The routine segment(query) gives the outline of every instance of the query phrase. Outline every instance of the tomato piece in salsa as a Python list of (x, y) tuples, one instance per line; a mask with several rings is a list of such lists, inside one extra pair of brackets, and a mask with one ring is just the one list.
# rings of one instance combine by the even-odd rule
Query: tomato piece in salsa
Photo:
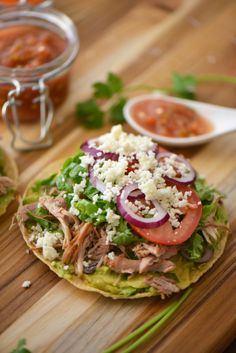
[(131, 114), (135, 121), (145, 129), (157, 134), (168, 137), (173, 137), (182, 138), (200, 135), (208, 133), (213, 130), (212, 124), (204, 118), (199, 115), (196, 111), (182, 104), (170, 102), (160, 99), (145, 99), (134, 104), (131, 110)]
[(64, 51), (66, 44), (65, 40), (57, 34), (44, 28), (31, 26), (18, 26), (0, 30), (0, 65), (13, 68), (36, 68), (51, 61), (60, 55)]
[[(0, 66), (4, 67), (7, 69), (29, 69), (33, 70), (51, 62), (63, 53), (67, 46), (67, 40), (66, 40), (58, 34), (48, 29), (41, 27), (26, 25), (21, 25), (4, 28), (0, 30)], [(34, 90), (31, 88), (25, 88), (17, 99), (22, 103), (18, 107), (20, 119), (22, 121), (34, 121), (39, 119), (39, 104), (32, 101), (39, 96), (39, 92)], [(53, 102), (54, 106), (60, 105), (65, 99), (68, 93), (69, 81), (69, 73), (67, 72), (46, 82), (49, 89), (49, 94)], [(8, 91), (13, 87), (5, 86), (0, 86), (0, 108), (7, 99)], [(23, 80), (27, 81), (27, 71)], [(39, 77), (35, 80), (37, 81)]]

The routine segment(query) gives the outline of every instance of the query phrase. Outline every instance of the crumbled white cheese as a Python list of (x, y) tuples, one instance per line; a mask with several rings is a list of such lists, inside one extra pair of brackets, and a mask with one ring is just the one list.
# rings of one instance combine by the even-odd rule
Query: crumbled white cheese
[(103, 210), (100, 208), (99, 207), (96, 213), (96, 215), (98, 215), (102, 214)]
[(71, 208), (70, 206), (69, 212), (73, 215), (77, 216), (78, 217), (80, 213), (78, 209), (74, 206), (74, 203), (71, 203)]
[(107, 255), (107, 257), (111, 260), (113, 260), (115, 257), (115, 253), (113, 252), (109, 252)]
[(69, 268), (69, 265), (64, 265), (63, 268), (66, 272)]
[(92, 197), (93, 204), (94, 203), (95, 203), (95, 205), (98, 200), (99, 196), (100, 195), (96, 194)]
[(81, 157), (80, 158), (81, 163), (80, 163), (82, 167), (83, 167), (87, 169), (90, 164), (91, 166), (94, 162), (94, 160), (93, 156), (92, 156), (88, 154), (85, 155)]
[(78, 196), (79, 194), (83, 193), (84, 190), (86, 186), (86, 178), (84, 178), (79, 184), (75, 184), (74, 187), (74, 194)]
[(108, 243), (112, 242), (112, 239), (113, 237), (116, 233), (116, 227), (112, 226), (108, 224), (108, 226), (106, 226), (106, 233), (107, 237), (106, 238), (106, 244), (110, 244)]
[(108, 208), (107, 210), (106, 219), (107, 223), (112, 225), (113, 226), (118, 226), (120, 221), (120, 216), (115, 213), (114, 212), (112, 209)]
[(143, 136), (130, 134), (125, 133), (122, 129), (121, 125), (117, 125), (112, 128), (110, 133), (105, 134), (99, 137), (96, 141), (96, 147), (101, 150), (105, 152), (111, 152), (123, 154), (127, 155), (136, 153), (140, 151), (150, 151), (155, 146), (150, 137)]
[[(155, 144), (147, 137), (137, 136), (123, 132), (121, 126), (119, 125), (113, 127), (110, 133), (103, 135), (92, 142), (95, 147), (105, 152), (110, 152), (119, 153), (119, 157), (118, 161), (101, 159), (94, 164), (93, 168), (95, 176), (104, 184), (105, 188), (102, 198), (108, 201), (115, 201), (124, 186), (128, 184), (137, 183), (140, 190), (144, 193), (146, 202), (149, 201), (157, 200), (160, 204), (170, 215), (170, 221), (175, 228), (179, 226), (178, 216), (183, 213), (179, 209), (188, 205), (188, 198), (190, 195), (186, 192), (179, 192), (176, 187), (167, 186), (163, 175), (167, 175), (175, 178), (177, 169), (183, 176), (191, 172), (186, 164), (181, 162), (174, 154), (159, 161), (157, 160), (155, 150)], [(138, 205), (131, 202), (127, 201), (127, 205), (134, 212), (138, 212), (144, 215), (149, 214), (154, 216), (156, 213), (156, 208), (152, 207)], [(127, 170), (131, 165), (132, 169), (128, 174)], [(107, 237), (111, 240), (111, 234)]]
[(59, 232), (50, 232), (46, 230), (44, 230), (41, 235), (41, 236), (37, 238), (36, 245), (37, 248), (42, 248), (43, 258), (50, 260), (48, 261), (52, 261), (57, 258), (58, 258), (59, 254), (55, 248), (53, 247), (57, 244), (62, 245), (63, 239), (63, 234)]
[(31, 281), (27, 280), (26, 280), (22, 283), (22, 287), (25, 288), (29, 288), (31, 285)]
[(38, 237), (41, 236), (41, 235), (43, 231), (42, 227), (37, 223), (36, 225), (31, 227), (31, 234), (29, 238), (29, 241), (32, 242), (36, 240), (37, 240)]
[(83, 266), (86, 267), (90, 266), (89, 265), (89, 262), (84, 260), (83, 262)]

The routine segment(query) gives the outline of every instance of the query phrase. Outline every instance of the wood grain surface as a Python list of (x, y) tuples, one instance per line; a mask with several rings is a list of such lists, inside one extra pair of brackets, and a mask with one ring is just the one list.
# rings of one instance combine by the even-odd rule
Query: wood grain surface
[[(109, 127), (94, 131), (90, 131), (80, 128), (74, 114), (74, 107), (76, 102), (88, 96), (92, 82), (99, 79), (103, 79), (108, 71), (118, 72), (126, 83), (147, 83), (162, 87), (169, 85), (171, 72), (218, 73), (236, 75), (236, 0), (121, 0), (117, 1), (101, 0), (59, 0), (54, 2), (56, 8), (68, 14), (75, 22), (79, 32), (81, 41), (81, 49), (73, 68), (71, 91), (67, 101), (57, 113), (54, 122), (53, 133), (55, 142), (52, 148), (44, 151), (25, 153), (12, 152), (17, 162), (20, 173), (19, 192), (22, 193), (26, 185), (41, 170), (51, 162), (59, 158), (65, 158), (75, 151), (83, 140), (107, 131)], [(27, 339), (27, 346), (35, 353), (99, 353), (106, 347), (135, 328), (163, 308), (169, 301), (164, 302), (158, 299), (150, 299), (129, 301), (121, 300), (116, 301), (107, 299), (97, 294), (79, 291), (63, 280), (59, 279), (31, 254), (26, 253), (26, 246), (16, 225), (10, 228), (12, 218), (17, 208), (17, 202), (14, 202), (0, 221), (0, 267), (1, 271), (0, 286), (0, 352), (8, 353), (22, 336)], [(225, 253), (212, 269), (194, 286), (193, 292), (187, 301), (163, 330), (150, 341), (138, 349), (136, 353), (171, 353), (175, 352), (188, 353), (221, 353), (236, 335), (236, 146), (236, 134), (230, 134), (206, 145), (181, 151), (191, 158), (195, 168), (227, 195), (226, 204), (229, 212), (232, 232)], [(220, 84), (206, 84), (199, 87), (198, 96), (200, 100), (232, 107), (236, 107), (236, 91), (235, 86)], [(10, 136), (0, 122), (2, 143), (9, 144)], [(21, 287), (23, 280), (30, 280), (33, 284), (28, 290)], [(27, 130), (34, 130), (33, 124)]]

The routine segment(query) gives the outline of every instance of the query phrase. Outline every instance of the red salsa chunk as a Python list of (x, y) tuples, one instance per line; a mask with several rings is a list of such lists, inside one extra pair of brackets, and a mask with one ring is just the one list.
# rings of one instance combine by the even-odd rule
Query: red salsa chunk
[(51, 61), (60, 55), (64, 50), (66, 45), (65, 40), (53, 32), (39, 27), (25, 26), (19, 26), (0, 30), (0, 65), (2, 66), (14, 68), (36, 68)]
[[(11, 5), (19, 5), (19, 0), (0, 0), (0, 4)], [(45, 1), (43, 0), (28, 0), (27, 3), (28, 4), (32, 5), (36, 5), (41, 3)]]
[(147, 130), (160, 135), (168, 137), (175, 137), (182, 138), (200, 135), (208, 133), (214, 129), (211, 123), (202, 117), (194, 110), (184, 105), (165, 101), (160, 99), (146, 99), (133, 105), (131, 112), (132, 116), (137, 123)]

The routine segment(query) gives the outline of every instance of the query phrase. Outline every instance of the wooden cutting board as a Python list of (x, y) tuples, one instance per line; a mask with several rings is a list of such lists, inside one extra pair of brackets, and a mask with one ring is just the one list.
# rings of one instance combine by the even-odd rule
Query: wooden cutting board
[[(109, 127), (94, 131), (87, 131), (79, 127), (74, 115), (74, 106), (77, 101), (87, 96), (92, 82), (104, 78), (108, 70), (118, 72), (127, 83), (143, 83), (154, 84), (160, 87), (169, 85), (171, 71), (202, 73), (218, 73), (236, 75), (236, 28), (235, 24), (236, 6), (235, 0), (167, 0), (121, 0), (117, 1), (101, 0), (57, 0), (55, 6), (72, 17), (78, 27), (81, 39), (81, 50), (73, 69), (71, 92), (67, 101), (57, 114), (53, 130), (55, 141), (53, 147), (45, 151), (22, 154), (14, 152), (20, 172), (20, 193), (36, 174), (53, 160), (69, 156), (83, 140), (107, 131)], [(26, 253), (26, 246), (16, 225), (10, 228), (11, 221), (18, 205), (14, 202), (5, 216), (1, 218), (0, 237), (0, 267), (1, 271), (0, 296), (0, 331), (0, 352), (7, 353), (14, 347), (20, 338), (26, 338), (28, 347), (35, 353), (99, 353), (106, 347), (135, 328), (163, 308), (168, 303), (155, 298), (142, 300), (108, 300), (99, 295), (77, 290), (63, 280), (59, 279), (31, 254)], [(150, 341), (135, 352), (140, 353), (171, 353), (175, 352), (188, 353), (221, 353), (235, 336), (236, 326), (236, 237), (236, 134), (230, 134), (207, 145), (181, 151), (191, 158), (195, 168), (211, 182), (216, 184), (227, 196), (225, 203), (229, 211), (232, 233), (224, 255), (216, 264), (193, 288), (193, 293), (165, 328)], [(200, 100), (232, 107), (236, 106), (236, 86), (218, 84), (201, 85), (198, 94)], [(4, 144), (9, 144), (9, 136), (2, 124), (0, 126)], [(33, 284), (28, 290), (21, 287), (23, 280), (30, 280)]]

